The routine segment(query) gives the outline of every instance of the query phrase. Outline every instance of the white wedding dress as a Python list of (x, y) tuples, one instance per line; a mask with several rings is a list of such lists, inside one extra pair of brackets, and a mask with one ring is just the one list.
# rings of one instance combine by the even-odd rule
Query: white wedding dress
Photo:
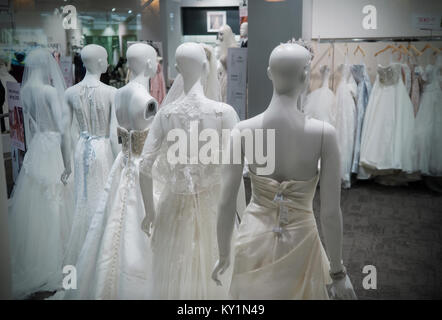
[(397, 63), (384, 67), (379, 65), (377, 71), (377, 75), (367, 107), (362, 130), (360, 161), (360, 166), (364, 168), (364, 175), (360, 178), (367, 178), (371, 176), (397, 174), (401, 172), (408, 174), (416, 171), (416, 161), (414, 129), (415, 124), (413, 106), (405, 86), (401, 78), (401, 64)]
[(140, 187), (139, 172), (140, 156), (148, 133), (148, 129), (141, 131), (125, 129), (119, 126), (117, 135), (122, 143), (122, 150), (115, 161), (104, 189), (100, 203), (94, 215), (76, 266), (77, 272), (77, 289), (59, 292), (53, 299), (145, 299), (149, 297), (149, 291), (152, 281), (152, 258), (150, 240), (146, 234), (142, 231), (141, 226), (145, 213), (143, 197)]
[[(171, 129), (182, 130), (191, 143), (198, 143), (199, 133), (205, 129), (214, 129), (221, 136), (224, 120), (230, 119), (229, 123), (235, 124), (239, 118), (231, 106), (208, 99), (201, 94), (191, 93), (163, 106), (156, 115), (144, 148), (141, 170), (166, 185), (157, 204), (154, 230), (152, 237), (153, 261), (153, 285), (151, 299), (222, 299), (228, 297), (227, 288), (217, 286), (211, 278), (211, 273), (217, 258), (216, 219), (216, 210), (220, 192), (221, 177), (219, 164), (203, 164), (195, 158), (196, 154), (186, 153), (185, 161), (189, 164), (181, 163), (173, 164), (167, 160), (168, 151), (175, 144), (175, 140), (168, 141), (167, 136)], [(197, 145), (198, 153), (201, 147)]]
[(442, 176), (442, 95), (439, 83), (440, 67), (432, 64), (426, 66), (423, 78), (424, 82), (423, 92), (420, 98), (420, 105), (416, 117), (416, 143), (418, 162), (418, 167), (420, 172), (425, 175), (438, 176)]
[(338, 142), (341, 158), (341, 176), (342, 186), (348, 189), (351, 185), (351, 176), (353, 157), (355, 144), (357, 120), (357, 112), (355, 98), (357, 90), (357, 85), (351, 73), (350, 66), (346, 64), (340, 65), (341, 79), (336, 92), (336, 127)]
[(322, 66), (320, 70), (322, 81), (321, 87), (313, 91), (307, 96), (304, 108), (304, 112), (309, 115), (313, 118), (320, 120), (325, 121), (334, 126), (335, 126), (336, 108), (335, 94), (329, 89), (329, 85), (330, 69), (328, 66)]
[[(70, 181), (66, 186), (62, 184), (60, 178), (64, 170), (63, 160), (61, 150), (61, 136), (60, 131), (63, 89), (59, 88), (59, 95), (58, 104), (50, 106), (46, 95), (47, 91), (56, 90), (48, 83), (43, 83), (42, 78), (64, 81), (59, 71), (49, 71), (56, 63), (49, 51), (45, 52), (41, 48), (29, 53), (26, 63), (21, 98), (25, 120), (25, 131), (27, 143), (27, 151), (9, 205), (8, 229), (10, 238), (12, 270), (12, 290), (14, 299), (21, 299), (38, 291), (54, 291), (60, 287), (62, 272), (62, 260), (69, 232), (73, 209), (73, 186)], [(46, 75), (35, 77), (34, 72)]]
[(80, 135), (76, 146), (74, 158), (75, 166), (75, 209), (70, 237), (64, 262), (67, 265), (75, 265), (86, 236), (92, 217), (98, 207), (98, 203), (114, 160), (110, 139), (110, 126), (112, 114), (113, 97), (116, 89), (100, 83), (95, 86), (85, 85), (81, 83), (67, 90), (79, 90), (80, 94), (75, 99), (73, 108), (75, 117), (79, 127)]

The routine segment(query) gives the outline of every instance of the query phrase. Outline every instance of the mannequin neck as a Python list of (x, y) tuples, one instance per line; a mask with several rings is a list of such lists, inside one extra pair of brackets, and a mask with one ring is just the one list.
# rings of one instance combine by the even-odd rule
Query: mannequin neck
[(268, 110), (273, 112), (274, 111), (279, 113), (285, 110), (290, 112), (294, 112), (296, 114), (301, 114), (297, 107), (297, 102), (301, 93), (298, 90), (294, 89), (290, 92), (282, 94), (278, 93), (274, 88), (272, 98), (270, 103), (267, 109)]
[(149, 77), (144, 75), (143, 71), (133, 78), (130, 82), (132, 82), (137, 83), (142, 85), (144, 89), (145, 88), (148, 89), (149, 79)]
[(101, 74), (95, 73), (93, 73), (88, 70), (82, 82), (83, 83), (87, 85), (96, 86), (100, 84), (100, 78)]
[(204, 96), (204, 89), (201, 82), (200, 78), (190, 80), (183, 77), (184, 87), (184, 95), (187, 96), (191, 95)]
[(324, 87), (328, 87), (329, 79), (329, 74), (330, 76), (329, 72), (324, 72), (322, 75), (322, 85), (320, 86)]

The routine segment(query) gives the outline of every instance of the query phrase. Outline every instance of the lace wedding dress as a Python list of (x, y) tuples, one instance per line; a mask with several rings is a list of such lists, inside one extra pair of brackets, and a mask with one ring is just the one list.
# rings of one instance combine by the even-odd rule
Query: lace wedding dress
[(336, 126), (338, 142), (341, 158), (341, 174), (342, 186), (348, 189), (351, 185), (351, 171), (352, 167), (355, 141), (357, 121), (357, 113), (355, 101), (355, 97), (357, 88), (356, 83), (351, 73), (349, 64), (344, 64), (339, 67), (342, 75), (342, 76), (336, 92)]
[(75, 209), (71, 232), (64, 263), (67, 265), (75, 265), (84, 241), (93, 215), (97, 209), (100, 196), (105, 185), (114, 160), (109, 136), (110, 132), (111, 113), (114, 93), (116, 89), (100, 83), (95, 86), (90, 86), (80, 83), (75, 86), (70, 88), (79, 90), (80, 94), (74, 98), (73, 108), (75, 117), (79, 127), (80, 135), (76, 146), (74, 158), (75, 168)]
[(377, 69), (377, 77), (368, 103), (363, 125), (361, 143), (360, 164), (364, 169), (367, 175), (389, 175), (400, 172), (409, 173), (413, 173), (416, 169), (416, 159), (414, 133), (414, 109), (406, 88), (401, 78), (401, 64), (397, 63), (384, 67), (379, 65)]
[[(63, 78), (56, 62), (48, 50), (38, 49), (30, 53), (26, 61), (21, 98), (25, 120), (25, 129), (27, 144), (27, 152), (9, 204), (9, 232), (11, 249), (13, 298), (20, 299), (38, 291), (51, 291), (59, 288), (62, 275), (62, 260), (70, 228), (70, 221), (73, 210), (73, 189), (70, 181), (66, 186), (62, 184), (60, 178), (64, 170), (63, 160), (61, 150), (61, 138), (60, 129), (61, 125), (63, 88), (54, 88), (46, 79), (53, 79), (58, 85), (63, 86)], [(57, 105), (49, 105), (47, 93), (52, 91), (57, 92)]]
[(418, 167), (421, 173), (425, 175), (442, 176), (442, 95), (439, 81), (440, 67), (435, 65), (427, 65), (423, 76), (424, 84), (423, 91), (420, 98), (420, 105), (416, 117), (416, 144), (418, 160)]
[(320, 70), (321, 75), (322, 79), (322, 83), (321, 87), (313, 91), (307, 96), (304, 109), (304, 112), (309, 115), (313, 118), (320, 120), (325, 121), (334, 126), (335, 125), (336, 107), (335, 95), (329, 88), (330, 67), (326, 66), (322, 66)]
[[(206, 129), (214, 129), (220, 138), (224, 120), (234, 124), (238, 121), (238, 116), (231, 106), (205, 98), (202, 94), (189, 94), (163, 106), (156, 115), (144, 148), (141, 170), (167, 186), (161, 194), (156, 210), (155, 224), (152, 238), (153, 260), (153, 285), (151, 299), (220, 299), (228, 297), (227, 289), (217, 286), (211, 278), (211, 272), (217, 258), (216, 221), (216, 210), (219, 197), (221, 180), (220, 165), (216, 163), (202, 164), (198, 156), (202, 147), (198, 142), (199, 134)], [(176, 142), (166, 138), (172, 129), (181, 133), (190, 150), (179, 150), (182, 161), (175, 163), (168, 158), (169, 154), (168, 150), (176, 150)], [(211, 155), (215, 157), (221, 150), (214, 150)]]
[(140, 156), (148, 133), (148, 129), (142, 131), (130, 130), (118, 127), (118, 136), (122, 144), (122, 150), (117, 157), (110, 172), (98, 209), (94, 215), (76, 266), (77, 272), (77, 289), (58, 293), (55, 299), (144, 299), (148, 297), (148, 291), (152, 281), (151, 274), (151, 254), (150, 241), (146, 234), (140, 229), (145, 213), (143, 197), (140, 187), (139, 172)]
[(243, 216), (235, 243), (235, 255), (230, 293), (234, 299), (329, 299), (326, 286), (332, 282), (329, 276), (329, 262), (319, 236), (312, 208), (312, 203), (318, 181), (319, 175), (307, 181), (289, 181), (279, 182), (271, 178), (258, 176), (250, 172), (252, 187), (252, 198)]

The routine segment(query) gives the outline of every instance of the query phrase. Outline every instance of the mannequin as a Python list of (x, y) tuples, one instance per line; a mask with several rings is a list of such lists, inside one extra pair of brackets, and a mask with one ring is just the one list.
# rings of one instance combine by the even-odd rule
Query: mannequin
[(13, 281), (13, 296), (18, 300), (38, 291), (51, 291), (57, 289), (60, 284), (63, 255), (67, 241), (73, 208), (73, 195), (72, 184), (63, 185), (60, 180), (60, 174), (71, 171), (69, 147), (69, 137), (62, 114), (65, 84), (59, 65), (48, 50), (40, 48), (30, 52), (26, 59), (20, 98), (23, 108), (27, 145), (27, 151), (15, 185), (9, 208), (9, 228)]
[(247, 48), (248, 44), (248, 22), (245, 22), (241, 24), (240, 28), (241, 44), (241, 48)]
[(221, 90), (221, 98), (224, 103), (227, 99), (227, 68), (228, 48), (234, 48), (238, 46), (236, 42), (234, 33), (229, 25), (224, 25), (219, 32), (218, 35), (220, 50), (220, 59), (219, 57), (220, 65), (220, 70), (218, 71), (219, 79)]
[[(116, 136), (116, 122), (114, 104), (115, 88), (106, 85), (99, 81), (100, 75), (107, 71), (107, 52), (103, 47), (91, 44), (84, 47), (81, 51), (81, 58), (86, 68), (86, 75), (82, 81), (66, 90), (65, 99), (68, 107), (67, 111), (68, 127), (72, 124), (74, 117), (80, 128), (80, 136), (76, 145), (74, 158), (75, 166), (75, 210), (71, 234), (66, 253), (65, 264), (75, 265), (79, 253), (84, 241), (92, 216), (98, 205), (102, 189), (105, 184), (116, 154), (119, 148)], [(64, 173), (62, 177), (63, 182), (70, 173)]]
[[(157, 109), (157, 103), (148, 93), (147, 89), (149, 78), (155, 74), (157, 57), (154, 49), (149, 45), (142, 43), (136, 43), (129, 47), (126, 54), (131, 72), (133, 77), (129, 84), (118, 90), (115, 96), (116, 117), (119, 123), (118, 132), (119, 139), (123, 146), (114, 163), (103, 193), (102, 201), (95, 212), (76, 266), (78, 283), (77, 290), (70, 290), (61, 293), (54, 298), (75, 299), (144, 299), (151, 280), (151, 251), (149, 240), (140, 229), (145, 210), (148, 204), (143, 193), (147, 188), (143, 188), (143, 176), (139, 175), (140, 156), (149, 128), (152, 119)], [(149, 202), (149, 208), (153, 208), (153, 204)]]
[[(167, 137), (176, 130), (181, 130), (188, 138), (196, 121), (198, 133), (207, 128), (219, 132), (223, 129), (231, 129), (238, 121), (238, 116), (231, 106), (208, 99), (205, 95), (205, 91), (212, 92), (211, 88), (203, 88), (203, 78), (214, 78), (215, 70), (212, 51), (196, 43), (186, 43), (179, 46), (176, 52), (177, 69), (181, 76), (183, 87), (176, 100), (165, 98), (171, 102), (163, 105), (158, 112), (151, 127), (143, 152), (143, 159), (140, 171), (149, 178), (153, 176), (169, 186), (162, 191), (157, 207), (146, 210), (146, 217), (143, 222), (143, 230), (149, 235), (155, 218), (155, 225), (152, 237), (153, 261), (153, 278), (152, 299), (210, 299), (227, 298), (227, 291), (223, 288), (218, 288), (210, 279), (210, 273), (214, 262), (215, 230), (215, 217), (214, 206), (219, 196), (219, 186), (221, 178), (218, 164), (204, 164), (199, 161), (193, 164), (179, 162), (173, 165), (167, 158), (168, 151), (175, 144)], [(194, 154), (186, 148), (184, 158), (191, 160)], [(148, 203), (153, 203), (153, 193), (150, 187), (149, 198)], [(170, 92), (177, 91), (171, 88)], [(145, 186), (151, 186), (151, 182)]]
[[(328, 299), (325, 286), (330, 280), (327, 275), (328, 263), (319, 240), (311, 208), (315, 184), (312, 179), (318, 179), (318, 162), (321, 158), (320, 182), (321, 214), (322, 229), (330, 261), (330, 271), (333, 279), (332, 288), (332, 295), (341, 298), (355, 298), (353, 288), (342, 264), (342, 220), (340, 208), (340, 160), (335, 129), (329, 124), (306, 116), (297, 110), (296, 103), (299, 96), (309, 82), (310, 54), (305, 48), (293, 43), (286, 43), (275, 48), (270, 57), (268, 75), (273, 82), (274, 90), (272, 99), (266, 111), (259, 115), (239, 123), (236, 127), (239, 131), (261, 129), (275, 129), (275, 169), (272, 175), (261, 177), (256, 175), (257, 167), (252, 160), (248, 159), (254, 194), (251, 201), (256, 204), (250, 204), (246, 210), (236, 242), (235, 259), (231, 288), (231, 293), (234, 298), (247, 299)], [(305, 239), (298, 239), (300, 230), (293, 233), (293, 237), (301, 242), (290, 243), (284, 235), (291, 233), (290, 224), (276, 227), (272, 224), (267, 228), (273, 229), (273, 233), (266, 231), (260, 233), (259, 227), (264, 227), (253, 216), (254, 205), (265, 200), (269, 203), (281, 201), (278, 211), (291, 206), (304, 205), (303, 212), (310, 206), (308, 234), (316, 233), (311, 247), (296, 257), (289, 253), (279, 260), (280, 253), (305, 244)], [(230, 240), (232, 233), (235, 208), (232, 206), (241, 177), (242, 164), (225, 165), (223, 172), (224, 177), (218, 209), (218, 220), (217, 229), (219, 249), (219, 259), (213, 271), (212, 279), (221, 285), (218, 275), (226, 270), (230, 263)], [(264, 251), (264, 261), (275, 245), (274, 258), (270, 257), (266, 268), (257, 266), (257, 272), (247, 272), (247, 266), (254, 263), (253, 259)], [(310, 187), (309, 199), (291, 199), (289, 194), (286, 199), (285, 190), (291, 192), (293, 188), (301, 189)], [(302, 255), (313, 256), (314, 252), (316, 259), (310, 266), (316, 270), (302, 270), (302, 266), (309, 262)], [(253, 235), (254, 231), (258, 237), (270, 237), (263, 247)], [(282, 264), (287, 261), (286, 256), (293, 264), (285, 265), (285, 270), (272, 259), (278, 260)], [(287, 220), (299, 214), (297, 210), (288, 211)], [(241, 242), (251, 238), (250, 243), (258, 242), (252, 248), (246, 243), (241, 246)], [(261, 199), (261, 195), (271, 193), (271, 200)], [(273, 272), (264, 279), (260, 276), (267, 271)], [(270, 214), (269, 219), (274, 216), (276, 212), (266, 212), (264, 207), (262, 212)], [(275, 185), (279, 186), (278, 194), (274, 191), (270, 192)], [(255, 277), (252, 282), (243, 283), (250, 277)], [(280, 266), (280, 270), (272, 268), (273, 264)], [(255, 230), (248, 230), (249, 223)], [(284, 248), (285, 241), (289, 242), (288, 247)], [(311, 285), (312, 281), (321, 284)], [(308, 216), (303, 215), (301, 220)]]

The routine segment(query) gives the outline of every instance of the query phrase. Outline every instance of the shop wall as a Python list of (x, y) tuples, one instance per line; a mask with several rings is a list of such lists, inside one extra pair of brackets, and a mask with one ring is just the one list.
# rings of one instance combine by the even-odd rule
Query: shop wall
[(160, 0), (154, 0), (149, 6), (142, 11), (141, 16), (140, 23), (142, 28), (137, 32), (138, 40), (142, 40), (161, 41), (161, 34), (160, 11)]
[[(442, 1), (438, 0), (360, 0), (305, 0), (312, 2), (312, 38), (328, 38), (379, 37), (423, 36), (429, 36), (432, 32), (414, 28), (412, 19), (414, 14), (425, 15), (442, 15)], [(362, 25), (362, 21), (365, 14), (361, 11), (365, 5), (372, 5), (376, 7), (377, 15), (377, 29), (365, 30)], [(442, 31), (434, 31), (433, 35), (442, 35)]]
[(299, 38), (302, 34), (302, 0), (293, 0), (281, 2), (267, 2), (263, 0), (253, 0), (248, 3), (249, 36), (248, 49), (248, 117), (252, 117), (264, 111), (270, 102), (272, 94), (272, 84), (267, 75), (268, 60), (271, 52), (274, 48), (282, 42), (286, 42), (293, 37)]

